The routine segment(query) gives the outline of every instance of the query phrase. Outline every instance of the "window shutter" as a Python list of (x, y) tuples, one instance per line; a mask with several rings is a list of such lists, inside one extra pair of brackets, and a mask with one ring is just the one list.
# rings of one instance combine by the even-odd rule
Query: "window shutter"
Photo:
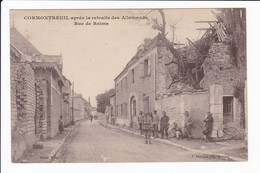
[(142, 61), (139, 65), (138, 67), (140, 71), (140, 78), (144, 78), (145, 77), (144, 74), (144, 61)]
[(151, 74), (151, 61), (152, 60), (148, 59), (148, 76), (152, 75)]

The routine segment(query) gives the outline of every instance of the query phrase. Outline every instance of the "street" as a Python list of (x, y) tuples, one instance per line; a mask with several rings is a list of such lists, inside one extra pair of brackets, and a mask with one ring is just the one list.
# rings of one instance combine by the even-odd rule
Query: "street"
[(201, 157), (196, 157), (196, 153), (192, 153), (188, 151), (171, 146), (155, 142), (151, 144), (145, 144), (144, 138), (140, 136), (135, 136), (116, 130), (109, 129), (101, 126), (96, 119), (95, 121), (84, 121), (78, 125), (74, 131), (69, 135), (66, 141), (63, 146), (58, 152), (52, 162), (73, 162), (71, 163), (79, 162), (83, 163), (92, 162), (170, 162), (193, 161), (219, 161), (216, 159), (212, 159)]

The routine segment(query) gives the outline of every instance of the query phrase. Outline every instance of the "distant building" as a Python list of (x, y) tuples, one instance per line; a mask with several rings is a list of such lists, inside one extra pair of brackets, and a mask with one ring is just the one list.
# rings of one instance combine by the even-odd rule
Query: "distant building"
[(111, 124), (115, 124), (116, 120), (116, 116), (114, 115), (116, 115), (115, 104), (115, 100), (116, 96), (115, 98), (115, 93), (111, 95), (110, 98), (110, 105), (109, 106), (110, 110), (109, 114), (110, 112), (109, 117), (109, 121)]
[(85, 100), (82, 96), (82, 94), (80, 94), (74, 93), (72, 98), (73, 100), (73, 104), (71, 108), (72, 110), (73, 108), (73, 115), (74, 121), (83, 120), (85, 117)]
[(84, 109), (85, 109), (84, 116), (85, 119), (89, 119), (91, 115), (91, 107), (90, 100), (88, 101), (85, 100), (85, 104)]
[(71, 103), (70, 104), (71, 100), (71, 84), (70, 80), (69, 80), (64, 76), (63, 76), (65, 84), (63, 88), (62, 89), (63, 104), (62, 105), (62, 113), (64, 121), (65, 126), (67, 126), (71, 124), (72, 122), (72, 116), (70, 107)]

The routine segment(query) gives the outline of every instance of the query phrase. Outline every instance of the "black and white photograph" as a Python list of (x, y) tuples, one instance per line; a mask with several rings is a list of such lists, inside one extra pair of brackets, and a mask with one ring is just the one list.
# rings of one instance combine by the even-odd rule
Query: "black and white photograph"
[(189, 9), (165, 8), (151, 9), (65, 9), (10, 9), (10, 68), (11, 126), (11, 159), (14, 164), (33, 163), (78, 163), (131, 162), (243, 162), (248, 160), (247, 80), (246, 21), (247, 8), (195, 8)]

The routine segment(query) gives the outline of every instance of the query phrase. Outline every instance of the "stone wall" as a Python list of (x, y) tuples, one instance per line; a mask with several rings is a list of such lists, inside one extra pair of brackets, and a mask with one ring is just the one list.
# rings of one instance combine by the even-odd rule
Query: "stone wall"
[(12, 146), (12, 159), (13, 161), (17, 159), (29, 148), (36, 142), (35, 129), (35, 81), (34, 72), (30, 65), (27, 63), (18, 62), (20, 63), (11, 62), (11, 124)]
[[(200, 83), (201, 87), (208, 89), (209, 89), (210, 85), (221, 85), (223, 88), (223, 96), (234, 96), (234, 86), (243, 83), (243, 79), (241, 77), (243, 73), (246, 73), (244, 71), (236, 67), (232, 62), (232, 56), (231, 51), (229, 45), (228, 45), (224, 43), (214, 43), (209, 50), (209, 56), (207, 57), (202, 65), (204, 73), (204, 77), (201, 81)], [(241, 109), (241, 104), (238, 100), (238, 99), (234, 97), (233, 104), (234, 123), (236, 124), (238, 123), (240, 119)]]
[(36, 119), (35, 123), (36, 129), (36, 134), (39, 135), (41, 140), (46, 140), (48, 136), (48, 124), (47, 126), (48, 118), (50, 118), (51, 117), (47, 114), (50, 112), (49, 109), (48, 98), (49, 100), (49, 92), (48, 94), (49, 89), (49, 85), (48, 81), (44, 80), (37, 80), (36, 85)]
[(81, 97), (75, 96), (74, 99), (74, 106), (73, 104), (74, 112), (74, 121), (76, 121), (84, 119), (85, 107), (84, 103), (84, 99)]
[(201, 92), (184, 92), (181, 94), (165, 97), (156, 101), (156, 108), (154, 109), (157, 109), (159, 115), (162, 116), (162, 111), (166, 111), (166, 112), (170, 119), (170, 128), (171, 130), (174, 120), (178, 125), (179, 127), (183, 128), (184, 126), (184, 111), (188, 111), (192, 117), (193, 121), (192, 130), (192, 136), (195, 138), (203, 138), (202, 130), (203, 130), (204, 125), (203, 121), (205, 118), (206, 114), (209, 110), (209, 93), (208, 91), (205, 91)]
[(52, 92), (51, 97), (52, 95), (51, 102), (51, 118), (50, 122), (51, 132), (50, 137), (53, 138), (58, 133), (59, 129), (59, 118), (62, 114), (62, 103), (61, 89), (58, 84), (54, 84), (58, 82), (54, 79), (52, 79), (52, 86), (51, 88)]

